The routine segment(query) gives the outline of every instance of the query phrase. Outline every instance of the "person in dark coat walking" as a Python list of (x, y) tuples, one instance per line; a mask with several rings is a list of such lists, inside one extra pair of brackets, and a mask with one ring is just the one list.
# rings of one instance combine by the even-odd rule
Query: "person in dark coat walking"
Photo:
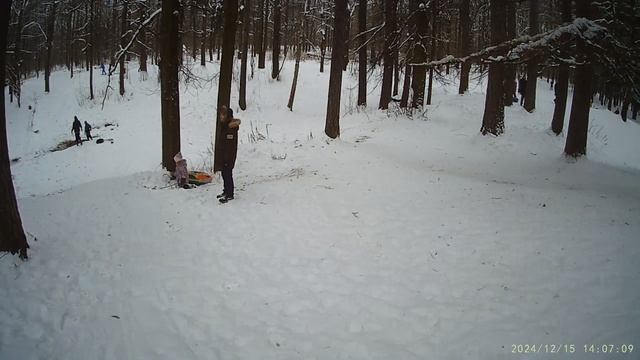
[(77, 116), (74, 116), (74, 121), (72, 127), (72, 131), (75, 135), (75, 138), (76, 146), (82, 145), (82, 141), (80, 135), (80, 133), (82, 129), (82, 125)]
[(526, 92), (527, 80), (527, 79), (523, 77), (518, 80), (518, 92), (520, 95), (520, 105), (523, 106), (524, 102), (524, 97)]
[(88, 141), (92, 140), (93, 138), (91, 134), (92, 127), (91, 126), (86, 120), (84, 123), (84, 129), (87, 140)]
[(221, 152), (220, 159), (222, 163), (222, 175), (224, 187), (222, 194), (218, 195), (219, 201), (225, 203), (234, 198), (233, 168), (234, 168), (237, 155), (238, 135), (238, 131), (241, 120), (233, 118), (233, 110), (224, 106), (220, 110), (219, 117), (221, 124), (220, 150)]

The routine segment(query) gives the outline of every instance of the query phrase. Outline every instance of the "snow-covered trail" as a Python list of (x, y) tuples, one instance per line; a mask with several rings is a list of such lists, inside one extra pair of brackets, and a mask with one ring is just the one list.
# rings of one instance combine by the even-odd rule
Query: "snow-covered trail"
[[(636, 123), (625, 124), (624, 132), (608, 113), (593, 121), (604, 129), (590, 140), (594, 155), (573, 164), (560, 156), (563, 140), (545, 132), (548, 109), (543, 107), (531, 116), (516, 108), (507, 110), (507, 133), (498, 139), (478, 136), (480, 92), (463, 97), (448, 95), (442, 87), (427, 120), (389, 117), (371, 109), (343, 118), (342, 140), (328, 141), (321, 136), (324, 102), (317, 100), (326, 87), (316, 77), (314, 64), (305, 64), (308, 86), (319, 83), (311, 94), (299, 89), (300, 110), (292, 113), (278, 105), (288, 92), (287, 83), (259, 83), (249, 90), (261, 95), (255, 107), (238, 115), (243, 118), (243, 138), (251, 121), (263, 132), (269, 123), (269, 140), (241, 143), (236, 173), (237, 199), (225, 206), (217, 204), (218, 183), (187, 191), (165, 188), (166, 178), (156, 167), (156, 118), (145, 119), (135, 102), (152, 103), (150, 99), (113, 104), (104, 121), (126, 107), (147, 131), (133, 134), (124, 119), (113, 132), (116, 142), (107, 150), (91, 144), (15, 164), (21, 194), (20, 206), (26, 228), (39, 239), (32, 242), (31, 260), (24, 264), (8, 256), (0, 260), (0, 287), (7, 289), (0, 300), (0, 359), (390, 359), (513, 359), (510, 344), (575, 344), (579, 354), (535, 354), (518, 358), (584, 358), (583, 343), (634, 343), (640, 336), (640, 269), (636, 266), (640, 251), (640, 170), (636, 143), (609, 145), (600, 140), (604, 131), (610, 143), (640, 131)], [(200, 130), (207, 122), (207, 94), (183, 95), (185, 105), (184, 147), (194, 163), (206, 151), (209, 135)], [(20, 181), (32, 169), (61, 175), (76, 171), (73, 179), (30, 186), (32, 180)], [(90, 156), (105, 173), (82, 172), (78, 163)], [(138, 146), (124, 166), (109, 157), (129, 153)], [(542, 101), (551, 95), (542, 87), (538, 97)], [(131, 163), (140, 165), (142, 173), (130, 171)], [(607, 359), (630, 359), (629, 355), (614, 355)]]

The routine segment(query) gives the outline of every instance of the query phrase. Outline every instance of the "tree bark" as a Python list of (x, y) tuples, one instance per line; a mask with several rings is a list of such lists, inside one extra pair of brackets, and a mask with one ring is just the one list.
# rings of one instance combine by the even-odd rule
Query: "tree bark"
[[(504, 95), (504, 106), (512, 106), (514, 102), (513, 99), (516, 92), (516, 66), (512, 64), (505, 64)], [(507, 1), (507, 16), (506, 21), (507, 35), (507, 39), (512, 39), (516, 37), (516, 2), (512, 1)]]
[(180, 0), (162, 0), (161, 28), (161, 59), (160, 63), (161, 79), (161, 106), (162, 128), (162, 164), (164, 168), (171, 172), (175, 171), (175, 162), (173, 158), (180, 150), (181, 146), (180, 139), (180, 122), (179, 89), (178, 69), (180, 62), (179, 58), (180, 54), (179, 48), (181, 45), (179, 40)]
[(393, 66), (393, 56), (396, 47), (397, 15), (397, 0), (384, 0), (384, 7), (385, 21), (384, 25), (385, 33), (385, 37), (383, 57), (384, 61), (381, 95), (378, 108), (382, 110), (388, 109), (392, 94)]
[[(121, 18), (121, 32), (120, 45), (121, 49), (125, 49), (126, 45), (125, 35), (128, 29), (127, 17), (128, 9), (128, 4), (129, 0), (123, 0), (123, 6)], [(125, 93), (125, 65), (126, 53), (120, 57), (119, 70), (119, 93), (122, 97)]]
[(47, 23), (46, 32), (47, 36), (46, 43), (45, 71), (45, 92), (50, 92), (50, 85), (51, 63), (52, 49), (53, 45), (55, 24), (56, 16), (56, 10), (59, 2), (54, 0), (50, 6), (49, 13), (47, 17)]
[(334, 27), (329, 85), (325, 129), (325, 134), (331, 138), (339, 137), (340, 133), (340, 128), (339, 124), (343, 66), (344, 54), (346, 51), (346, 40), (347, 36), (346, 31), (347, 0), (335, 0), (334, 15)]
[[(298, 36), (298, 43), (296, 47), (296, 51), (295, 58), (296, 58), (294, 71), (294, 75), (290, 92), (290, 94), (287, 106), (293, 112), (293, 107), (297, 86), (299, 71), (301, 57), (302, 47), (302, 36), (301, 32)], [(302, 27), (298, 25), (298, 31), (300, 32)]]
[[(147, 70), (148, 72), (147, 64), (148, 54), (146, 44), (146, 28), (141, 28), (138, 38), (139, 44), (138, 48), (139, 54), (139, 70), (142, 74), (142, 79), (147, 81)], [(145, 7), (140, 6), (140, 18), (139, 20), (141, 24), (145, 21), (147, 16)]]
[[(202, 4), (203, 8), (202, 23), (200, 38), (200, 65), (204, 67), (206, 64), (206, 55), (207, 25), (208, 15), (206, 10), (206, 6), (207, 2), (203, 0)], [(246, 11), (250, 11), (249, 9)]]
[[(558, 70), (558, 75), (557, 80), (555, 83), (555, 104), (551, 127), (552, 131), (557, 135), (562, 133), (564, 126), (564, 121), (566, 110), (566, 106), (568, 94), (569, 70), (569, 66), (564, 63), (560, 63)], [(571, 0), (561, 0), (561, 16), (563, 24), (571, 21)]]
[[(504, 103), (503, 99), (504, 89), (504, 64), (493, 62), (489, 64), (489, 69), (487, 89), (483, 119), (481, 129), (483, 135), (489, 134), (500, 135), (504, 132)], [(493, 46), (505, 41), (506, 36), (506, 24), (504, 20), (506, 16), (506, 0), (491, 0), (490, 4), (491, 42)]]
[[(12, 180), (7, 135), (5, 107), (5, 94), (4, 89), (0, 93), (0, 251), (10, 251), (12, 254), (19, 253), (20, 258), (26, 259), (29, 246), (23, 229), (15, 192)], [(0, 53), (5, 54), (6, 49), (10, 10), (12, 0), (0, 1)], [(6, 72), (6, 55), (0, 56), (0, 83), (4, 85)]]
[[(588, 131), (589, 115), (592, 97), (592, 81), (593, 71), (588, 48), (582, 41), (578, 40), (576, 47), (577, 53), (581, 55), (580, 64), (576, 66), (575, 70), (574, 89), (568, 129), (565, 147), (564, 151), (566, 155), (574, 157), (579, 157), (586, 154)], [(576, 0), (576, 17), (584, 17), (591, 20), (591, 12), (592, 0)]]
[(358, 62), (358, 95), (357, 106), (366, 106), (367, 102), (367, 56), (366, 37), (362, 35), (367, 29), (367, 0), (359, 0), (358, 5), (358, 31), (360, 35), (359, 39)]
[[(524, 108), (529, 112), (533, 112), (535, 108), (536, 98), (538, 67), (538, 57), (534, 57), (527, 62), (527, 80), (524, 104)], [(539, 23), (538, 19), (539, 15), (539, 9), (538, 0), (529, 0), (529, 35), (533, 36), (537, 34), (539, 30)]]
[[(460, 57), (467, 56), (470, 52), (470, 30), (471, 26), (470, 11), (470, 0), (460, 0), (459, 13), (460, 18), (459, 23), (459, 50), (458, 52)], [(468, 89), (470, 69), (471, 69), (471, 64), (466, 62), (461, 63), (460, 80), (458, 92), (460, 94), (464, 94)]]
[(90, 0), (89, 15), (89, 42), (87, 45), (87, 60), (89, 64), (89, 82), (90, 100), (94, 100), (93, 77), (93, 58), (95, 35), (95, 19), (94, 15), (95, 9), (95, 0)]
[(246, 110), (247, 106), (246, 101), (246, 90), (247, 72), (248, 50), (251, 8), (251, 4), (250, 0), (245, 0), (245, 5), (241, 12), (242, 20), (242, 41), (240, 58), (241, 56), (241, 68), (239, 90), (239, 106), (241, 110)]
[(281, 0), (274, 0), (273, 17), (273, 27), (272, 50), (272, 72), (271, 76), (273, 79), (277, 79), (279, 74), (280, 41), (281, 9)]
[[(427, 44), (426, 42), (427, 30), (429, 25), (426, 6), (422, 3), (415, 14), (416, 20), (416, 36), (417, 38), (413, 45), (413, 57), (415, 63), (426, 63), (427, 59), (426, 48)], [(426, 72), (427, 68), (424, 66), (413, 66), (412, 87), (413, 92), (412, 105), (413, 108), (423, 107), (424, 103), (424, 95), (426, 80)]]
[(220, 156), (221, 153), (220, 148), (221, 142), (219, 138), (221, 131), (220, 122), (218, 118), (221, 107), (224, 106), (229, 107), (231, 91), (233, 66), (234, 49), (238, 16), (238, 0), (224, 0), (223, 10), (224, 18), (223, 34), (222, 55), (218, 88), (218, 93), (216, 117), (216, 125), (214, 159), (214, 171), (221, 171), (223, 166)]
[[(434, 58), (437, 56), (436, 38), (438, 33), (438, 13), (439, 7), (438, 0), (433, 0), (432, 8), (431, 13), (432, 13), (431, 30), (431, 57)], [(426, 104), (431, 106), (432, 100), (433, 79), (434, 73), (434, 67), (429, 67), (429, 78), (427, 90), (427, 95)]]
[(259, 44), (258, 63), (258, 68), (263, 70), (266, 66), (266, 41), (265, 37), (266, 33), (265, 29), (266, 29), (268, 22), (268, 0), (260, 0), (260, 10), (261, 16), (259, 17), (258, 40)]

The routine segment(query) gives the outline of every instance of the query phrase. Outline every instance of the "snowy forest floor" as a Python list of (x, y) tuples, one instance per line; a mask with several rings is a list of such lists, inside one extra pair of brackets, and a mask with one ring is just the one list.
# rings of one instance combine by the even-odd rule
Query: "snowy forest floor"
[[(323, 133), (329, 71), (319, 74), (317, 62), (303, 62), (293, 112), (286, 108), (293, 66), (288, 61), (278, 82), (270, 79), (268, 70), (258, 70), (248, 82), (248, 110), (238, 110), (236, 81), (231, 103), (242, 122), (236, 175), (237, 199), (223, 206), (216, 201), (222, 181), (190, 190), (173, 189), (160, 166), (161, 148), (159, 85), (153, 65), (147, 81), (141, 81), (132, 61), (124, 99), (112, 93), (99, 111), (107, 77), (96, 75), (96, 101), (88, 101), (88, 73), (53, 72), (51, 94), (43, 94), (43, 79), (31, 79), (24, 83), (22, 105), (7, 104), (10, 152), (20, 208), (31, 246), (28, 263), (13, 256), (0, 257), (0, 359), (564, 359), (566, 354), (512, 355), (511, 344), (576, 344), (576, 358), (603, 359), (583, 355), (583, 344), (634, 344), (640, 353), (640, 126), (603, 109), (592, 108), (587, 157), (574, 162), (563, 157), (564, 138), (548, 132), (554, 99), (546, 81), (538, 81), (538, 108), (531, 115), (515, 104), (506, 110), (506, 133), (501, 138), (479, 135), (484, 102), (484, 85), (473, 82), (469, 95), (457, 96), (456, 83), (434, 87), (434, 102), (423, 115), (405, 116), (396, 111), (376, 111), (379, 92), (372, 77), (368, 108), (356, 110), (357, 82), (351, 71), (344, 81), (340, 140), (328, 140)], [(208, 63), (206, 71), (195, 65), (193, 71), (213, 81), (181, 87), (182, 151), (192, 169), (209, 169), (216, 100), (217, 64)], [(96, 126), (95, 135), (114, 142), (90, 143), (56, 152), (49, 151), (69, 138), (73, 115)], [(639, 355), (613, 355), (606, 359), (632, 359)]]

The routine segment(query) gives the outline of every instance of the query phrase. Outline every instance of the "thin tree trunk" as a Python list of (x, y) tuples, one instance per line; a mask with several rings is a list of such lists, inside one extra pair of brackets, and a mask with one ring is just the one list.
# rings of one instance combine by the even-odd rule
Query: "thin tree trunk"
[[(358, 71), (358, 98), (357, 102), (358, 106), (366, 106), (367, 102), (367, 54), (366, 37), (361, 35), (359, 38), (359, 47), (358, 54), (359, 58), (358, 63), (359, 70)], [(359, 34), (363, 34), (367, 29), (367, 0), (359, 0), (358, 5), (358, 28)]]
[(180, 50), (179, 22), (180, 18), (180, 0), (162, 0), (161, 28), (161, 59), (160, 63), (161, 79), (161, 106), (162, 128), (162, 164), (164, 168), (171, 172), (175, 171), (175, 162), (173, 158), (181, 149), (180, 136), (180, 117), (179, 94), (179, 84), (178, 73)]
[[(302, 27), (298, 25), (298, 42), (296, 47), (296, 51), (295, 58), (296, 58), (294, 70), (294, 75), (290, 92), (290, 94), (287, 106), (293, 112), (293, 107), (296, 91), (298, 79), (300, 63), (302, 50)], [(306, 3), (305, 8), (306, 10)]]
[(202, 23), (200, 38), (200, 66), (206, 66), (206, 55), (207, 25), (208, 15), (206, 11), (206, 0), (202, 4), (203, 8)]
[(230, 101), (232, 78), (234, 49), (238, 16), (238, 0), (224, 0), (223, 11), (224, 17), (222, 55), (220, 70), (216, 117), (216, 128), (214, 158), (214, 171), (221, 171), (223, 166), (220, 156), (221, 153), (220, 148), (221, 143), (219, 137), (221, 131), (220, 122), (218, 118), (220, 109), (224, 106), (229, 107)]
[(94, 100), (93, 77), (93, 58), (95, 35), (95, 21), (94, 14), (95, 0), (90, 0), (89, 21), (89, 44), (87, 44), (87, 57), (89, 64), (89, 82), (90, 100)]
[(272, 50), (272, 72), (271, 76), (273, 79), (277, 79), (279, 72), (280, 41), (281, 9), (281, 0), (274, 0), (273, 15), (273, 27)]
[[(513, 99), (516, 92), (516, 66), (512, 64), (505, 64), (504, 95), (504, 106), (512, 106), (514, 102)], [(507, 39), (512, 39), (516, 37), (516, 3), (513, 1), (507, 1), (507, 16), (506, 20), (507, 32)]]
[(50, 92), (50, 85), (51, 63), (52, 49), (53, 45), (55, 24), (56, 16), (56, 10), (58, 5), (58, 1), (53, 1), (50, 6), (49, 15), (48, 13), (47, 22), (46, 56), (45, 59), (45, 92)]
[[(147, 81), (147, 64), (148, 54), (146, 44), (146, 29), (142, 28), (138, 36), (138, 39), (140, 43), (138, 47), (139, 51), (139, 70), (142, 74), (142, 79)], [(140, 18), (139, 20), (141, 24), (146, 20), (146, 10), (141, 7), (140, 12)]]
[[(431, 33), (431, 57), (433, 58), (437, 57), (436, 38), (438, 31), (437, 23), (438, 9), (439, 5), (437, 0), (433, 0), (432, 11), (432, 17), (431, 26), (432, 24)], [(434, 73), (434, 67), (429, 67), (429, 78), (427, 90), (427, 95), (426, 104), (431, 106), (432, 100), (433, 81)]]
[[(569, 72), (569, 65), (562, 63), (559, 65), (557, 81), (555, 83), (555, 104), (551, 127), (553, 132), (557, 135), (562, 133), (564, 126), (564, 121), (568, 94)], [(561, 15), (563, 24), (571, 21), (571, 0), (561, 0)]]
[[(415, 63), (423, 63), (427, 61), (426, 46), (426, 40), (428, 25), (429, 25), (426, 7), (419, 7), (415, 14), (416, 20), (416, 34), (417, 38), (413, 45), (413, 58)], [(426, 67), (422, 66), (414, 66), (413, 71), (412, 86), (413, 90), (412, 107), (416, 108), (424, 106), (424, 95), (426, 80)]]
[(325, 134), (331, 138), (339, 137), (340, 133), (340, 127), (339, 123), (340, 115), (340, 108), (343, 68), (342, 63), (346, 49), (346, 32), (347, 0), (335, 0), (334, 15), (334, 27), (329, 86), (328, 95), (326, 120), (325, 127)]
[(251, 12), (251, 4), (250, 0), (245, 0), (245, 5), (241, 11), (242, 21), (242, 29), (241, 60), (241, 68), (239, 92), (239, 106), (241, 110), (246, 110), (247, 106), (246, 101), (246, 91), (247, 71), (248, 51), (249, 35)]
[[(121, 18), (121, 31), (120, 46), (123, 50), (126, 46), (125, 34), (126, 34), (128, 26), (127, 27), (128, 0), (123, 0), (123, 6)], [(119, 93), (122, 97), (125, 93), (125, 62), (126, 54), (120, 57), (119, 70)]]
[[(470, 12), (470, 0), (460, 0), (459, 12), (460, 16), (459, 25), (459, 56), (465, 56), (469, 54), (470, 50), (470, 29), (471, 25)], [(471, 64), (467, 62), (463, 62), (461, 65), (460, 76), (460, 80), (458, 92), (460, 94), (464, 94), (468, 89), (470, 69), (471, 69)]]
[[(23, 229), (15, 192), (12, 180), (7, 135), (4, 90), (0, 92), (0, 251), (10, 251), (12, 254), (19, 253), (20, 258), (26, 259), (29, 246)], [(12, 0), (5, 0), (0, 3), (0, 53), (5, 54), (6, 49), (10, 10)], [(0, 83), (5, 84), (6, 56), (0, 56)]]
[(266, 41), (265, 37), (266, 33), (265, 29), (266, 29), (268, 21), (268, 0), (260, 0), (260, 10), (261, 16), (259, 17), (258, 40), (259, 44), (258, 63), (258, 68), (263, 70), (266, 66)]
[[(524, 107), (528, 112), (533, 112), (535, 108), (538, 70), (538, 58), (534, 57), (527, 62), (527, 81), (525, 94)], [(529, 0), (529, 35), (536, 35), (539, 30), (538, 20), (539, 8), (538, 0)]]
[[(504, 89), (504, 65), (500, 63), (492, 62), (489, 67), (487, 90), (484, 112), (481, 130), (482, 135), (490, 134), (501, 135), (504, 131), (504, 103), (503, 99)], [(490, 5), (491, 39), (491, 45), (499, 44), (505, 40), (506, 36), (506, 24), (504, 20), (506, 16), (506, 0), (491, 0)]]
[(385, 0), (384, 4), (385, 24), (384, 22), (385, 35), (384, 50), (383, 54), (384, 62), (382, 84), (381, 94), (378, 108), (382, 110), (388, 109), (389, 104), (391, 100), (392, 91), (393, 69), (393, 55), (396, 45), (396, 26), (397, 0)]

